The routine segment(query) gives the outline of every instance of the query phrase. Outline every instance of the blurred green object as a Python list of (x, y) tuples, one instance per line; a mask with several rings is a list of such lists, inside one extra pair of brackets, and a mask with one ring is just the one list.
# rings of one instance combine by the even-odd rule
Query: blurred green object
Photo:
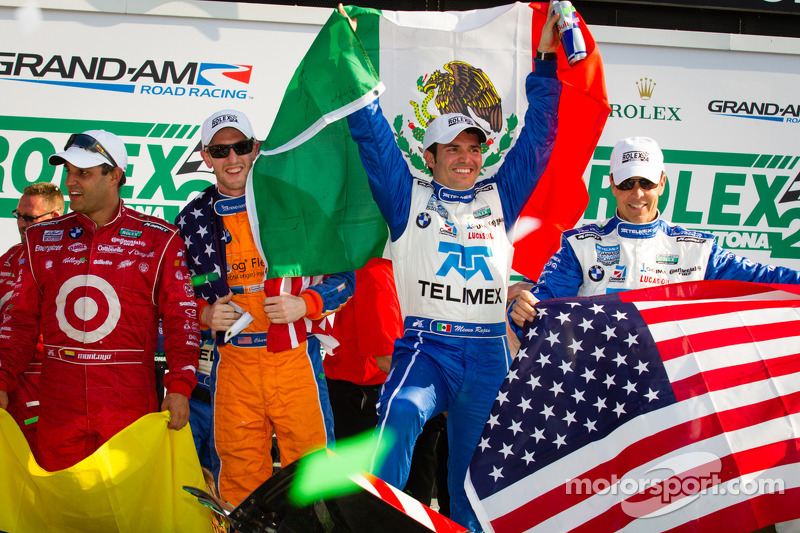
[(215, 281), (221, 277), (216, 272), (212, 272), (208, 274), (203, 274), (192, 276), (191, 279), (192, 286), (195, 287), (202, 285), (209, 282)]
[(342, 441), (337, 441), (335, 452), (327, 450), (309, 455), (299, 460), (296, 474), (289, 492), (289, 498), (298, 506), (306, 506), (321, 499), (342, 496), (359, 491), (359, 487), (349, 476), (372, 470), (378, 471), (385, 460), (389, 449), (395, 440), (395, 435), (388, 429), (384, 429), (381, 441), (369, 431)]

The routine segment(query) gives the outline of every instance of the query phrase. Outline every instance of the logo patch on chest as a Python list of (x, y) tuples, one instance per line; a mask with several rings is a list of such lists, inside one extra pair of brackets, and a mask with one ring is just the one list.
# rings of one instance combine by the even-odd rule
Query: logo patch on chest
[(594, 265), (588, 269), (587, 274), (590, 280), (596, 282), (600, 282), (604, 277), (605, 273), (603, 267), (600, 265)]

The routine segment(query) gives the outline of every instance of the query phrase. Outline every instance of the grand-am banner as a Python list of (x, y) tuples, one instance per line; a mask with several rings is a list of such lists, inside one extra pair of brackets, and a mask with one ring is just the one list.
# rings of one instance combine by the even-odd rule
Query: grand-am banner
[(3, 102), (0, 112), (0, 230), (0, 249), (5, 250), (18, 239), (12, 213), (25, 186), (40, 180), (63, 185), (63, 167), (53, 167), (47, 163), (48, 156), (63, 149), (70, 134), (90, 129), (105, 129), (121, 136), (129, 154), (128, 181), (120, 193), (129, 206), (172, 222), (186, 202), (215, 179), (199, 157), (200, 123), (214, 111), (230, 107), (247, 113), (259, 139), (265, 138), (287, 83), (330, 10), (312, 8), (189, 2), (169, 4), (148, 10), (134, 2), (99, 0), (88, 3), (66, 0), (53, 9), (41, 9), (41, 20), (28, 8), (0, 7), (0, 92)]
[[(260, 140), (266, 138), (288, 81), (332, 9), (201, 2), (172, 3), (149, 10), (132, 1), (93, 0), (90, 4), (66, 0), (53, 9), (43, 9), (40, 23), (20, 8), (0, 6), (0, 85), (4, 104), (0, 110), (0, 251), (18, 240), (11, 213), (24, 187), (39, 180), (63, 184), (62, 169), (49, 166), (47, 156), (62, 149), (70, 133), (100, 127), (122, 136), (129, 153), (128, 183), (121, 192), (128, 206), (173, 221), (182, 205), (214, 179), (199, 157), (200, 123), (212, 111), (233, 107), (248, 114)], [(641, 134), (655, 138), (664, 150), (669, 182), (661, 207), (666, 218), (689, 228), (713, 232), (722, 246), (758, 261), (800, 268), (800, 154), (796, 140), (800, 129), (800, 103), (794, 91), (800, 81), (800, 48), (794, 39), (739, 36), (591, 26), (604, 61), (611, 112), (594, 157), (584, 174), (591, 199), (582, 221), (603, 220), (614, 212), (607, 176), (611, 146), (622, 137)]]

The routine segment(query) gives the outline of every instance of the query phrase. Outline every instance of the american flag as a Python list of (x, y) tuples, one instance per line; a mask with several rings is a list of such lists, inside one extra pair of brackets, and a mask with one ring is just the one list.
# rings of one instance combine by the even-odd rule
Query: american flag
[(524, 333), (521, 348), (498, 395), (467, 475), (467, 492), (486, 532), (559, 531), (747, 531), (800, 516), (800, 331), (800, 288), (727, 281), (702, 281), (589, 298), (555, 299), (537, 303), (538, 315)]

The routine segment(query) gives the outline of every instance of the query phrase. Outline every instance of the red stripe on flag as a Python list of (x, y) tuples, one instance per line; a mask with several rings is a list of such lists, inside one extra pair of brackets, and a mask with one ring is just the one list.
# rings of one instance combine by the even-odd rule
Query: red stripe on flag
[(622, 292), (618, 294), (620, 301), (628, 303), (647, 301), (678, 300), (703, 300), (725, 298), (740, 298), (747, 297), (758, 299), (796, 300), (800, 292), (800, 286), (780, 284), (747, 283), (733, 280), (714, 280), (710, 281), (697, 281), (676, 283)]
[(668, 533), (696, 533), (700, 531), (752, 531), (764, 526), (793, 519), (797, 517), (797, 503), (800, 499), (800, 488), (786, 489), (784, 494), (770, 494), (760, 495), (745, 501), (707, 515), (669, 530)]
[(716, 370), (706, 371), (673, 383), (673, 392), (679, 401), (698, 396), (714, 391), (721, 390), (731, 387), (800, 372), (800, 354), (796, 353), (782, 357), (757, 361), (745, 364), (721, 368)]
[(783, 300), (762, 300), (758, 301), (719, 301), (696, 303), (682, 305), (678, 303), (650, 309), (638, 309), (646, 323), (653, 324), (706, 317), (716, 315), (721, 315), (744, 311), (764, 309), (795, 307), (800, 307), (800, 301), (790, 302)]
[(795, 336), (800, 332), (800, 320), (770, 324), (741, 326), (698, 333), (657, 342), (657, 347), (663, 361), (668, 361), (689, 354), (722, 347), (734, 347), (741, 344), (748, 344)]
[[(723, 433), (738, 430), (768, 420), (800, 412), (800, 392), (733, 409), (691, 420), (643, 438), (622, 450), (616, 457), (587, 471), (577, 478), (590, 480), (619, 478), (634, 468), (694, 442), (705, 440)], [(567, 485), (562, 485), (551, 490), (534, 500), (527, 502), (511, 512), (495, 519), (491, 523), (496, 530), (505, 532), (524, 531), (573, 506), (589, 498), (591, 494), (567, 494)], [(542, 510), (546, 510), (547, 514), (543, 515)]]

